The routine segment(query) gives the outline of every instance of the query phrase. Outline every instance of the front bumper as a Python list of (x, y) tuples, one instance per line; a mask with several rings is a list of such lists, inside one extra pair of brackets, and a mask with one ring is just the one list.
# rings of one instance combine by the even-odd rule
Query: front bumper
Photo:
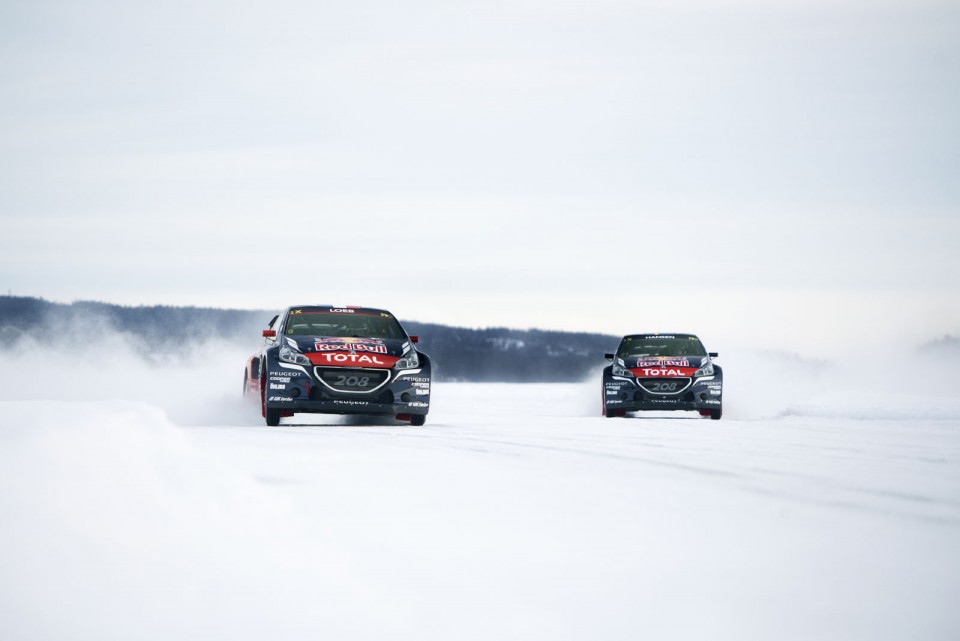
[(651, 386), (646, 384), (649, 380), (613, 376), (609, 368), (605, 368), (603, 378), (603, 406), (606, 413), (615, 412), (689, 410), (719, 410), (722, 405), (722, 375), (697, 377), (690, 380), (684, 378), (678, 387), (680, 391), (673, 393), (657, 393), (650, 390)]
[[(400, 414), (426, 415), (429, 410), (431, 388), (430, 363), (416, 369), (394, 371), (389, 369), (389, 379), (369, 392), (350, 392), (333, 389), (319, 378), (315, 368), (273, 361), (268, 364), (265, 381), (264, 400), (266, 407), (280, 409), (286, 412), (379, 415), (395, 416)], [(354, 368), (348, 371), (352, 374), (358, 371)]]

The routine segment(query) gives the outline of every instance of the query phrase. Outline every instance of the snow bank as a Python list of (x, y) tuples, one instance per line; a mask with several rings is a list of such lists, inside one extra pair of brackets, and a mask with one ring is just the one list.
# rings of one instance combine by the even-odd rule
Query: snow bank
[[(8, 639), (160, 638), (171, 617), (189, 616), (196, 606), (211, 609), (202, 618), (221, 619), (226, 629), (245, 632), (236, 622), (246, 608), (276, 598), (254, 578), (273, 567), (292, 567), (274, 525), (287, 517), (286, 507), (249, 476), (197, 451), (185, 431), (170, 424), (156, 408), (127, 402), (5, 402), (3, 406), (1, 461), (4, 481), (0, 509), (7, 525), (0, 536), (3, 580), (0, 616)], [(228, 584), (234, 586), (227, 595), (221, 591)]]
[[(234, 424), (254, 421), (246, 405), (240, 402), (244, 364), (256, 346), (245, 353), (234, 344), (212, 338), (181, 347), (178, 351), (160, 351), (132, 336), (111, 332), (97, 332), (95, 327), (86, 326), (52, 343), (41, 344), (28, 340), (20, 341), (14, 348), (0, 352), (0, 400), (23, 401), (71, 401), (124, 400), (147, 404), (161, 409), (174, 421), (181, 424)], [(92, 342), (88, 336), (98, 336)]]

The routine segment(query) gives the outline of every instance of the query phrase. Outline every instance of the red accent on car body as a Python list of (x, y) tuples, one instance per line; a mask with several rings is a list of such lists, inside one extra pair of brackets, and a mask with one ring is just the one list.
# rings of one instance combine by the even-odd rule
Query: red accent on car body
[(638, 378), (675, 378), (692, 377), (699, 368), (691, 367), (658, 366), (654, 367), (630, 368), (630, 371)]
[(359, 353), (343, 351), (326, 351), (324, 352), (311, 352), (304, 355), (315, 365), (339, 367), (360, 367), (390, 369), (400, 358), (378, 353)]

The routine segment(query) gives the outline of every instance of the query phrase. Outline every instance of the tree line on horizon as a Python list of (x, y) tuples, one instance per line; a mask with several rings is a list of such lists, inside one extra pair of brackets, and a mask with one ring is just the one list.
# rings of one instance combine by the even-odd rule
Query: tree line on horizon
[[(151, 345), (152, 350), (173, 353), (187, 349), (211, 337), (254, 350), (261, 339), (260, 333), (277, 311), (164, 306), (127, 306), (91, 301), (56, 303), (33, 297), (0, 296), (0, 349), (8, 348), (25, 339), (44, 341), (56, 339), (92, 341), (109, 334), (122, 334)], [(424, 322), (402, 321), (408, 333), (420, 336), (419, 348), (432, 358), (436, 380), (472, 382), (579, 382), (592, 375), (605, 364), (602, 354), (615, 350), (620, 337), (603, 334), (503, 328), (468, 329)]]

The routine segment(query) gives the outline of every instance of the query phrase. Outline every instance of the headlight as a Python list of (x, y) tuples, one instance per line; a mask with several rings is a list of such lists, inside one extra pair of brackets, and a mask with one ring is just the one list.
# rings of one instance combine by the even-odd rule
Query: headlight
[(706, 376), (710, 376), (714, 375), (714, 367), (711, 361), (709, 361), (701, 367), (696, 371), (694, 375), (695, 377)]
[(307, 357), (300, 352), (293, 349), (288, 346), (285, 346), (280, 348), (279, 357), (280, 361), (294, 364), (310, 366), (311, 362)]
[(413, 369), (420, 366), (418, 355), (415, 350), (411, 349), (411, 351), (397, 361), (394, 366), (397, 369)]
[(634, 378), (633, 374), (630, 370), (623, 367), (622, 363), (623, 363), (622, 359), (617, 359), (612, 366), (612, 373), (614, 376), (618, 376), (630, 378)]

